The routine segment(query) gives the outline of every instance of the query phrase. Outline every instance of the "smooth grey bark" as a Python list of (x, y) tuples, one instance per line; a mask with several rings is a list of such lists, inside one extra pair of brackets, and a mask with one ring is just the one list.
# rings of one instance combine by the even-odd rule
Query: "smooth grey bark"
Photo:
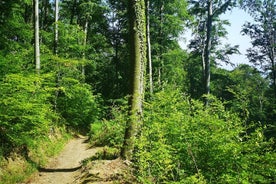
[(275, 31), (271, 33), (270, 46), (269, 53), (269, 57), (271, 64), (272, 79), (272, 83), (274, 88), (274, 95), (276, 98), (276, 71), (275, 60), (276, 56), (275, 52), (276, 38), (276, 31)]
[(54, 54), (56, 54), (57, 56), (58, 52), (58, 28), (59, 12), (59, 0), (55, 0), (55, 31), (54, 36), (55, 34), (54, 41)]
[[(205, 52), (204, 52), (206, 47), (205, 38), (206, 40), (206, 35), (205, 32), (201, 40), (202, 49), (201, 53), (202, 63), (202, 79), (204, 85), (205, 82)], [(204, 26), (203, 28), (205, 31), (206, 27), (206, 23), (204, 23)]]
[(163, 13), (164, 9), (164, 5), (163, 1), (158, 1), (159, 5), (159, 15), (158, 20), (159, 18), (159, 23), (158, 38), (159, 45), (161, 45), (160, 49), (157, 55), (159, 62), (160, 62), (160, 66), (158, 68), (158, 82), (159, 86), (162, 86), (162, 74), (164, 66), (164, 64), (162, 56), (163, 52), (163, 48), (162, 44), (163, 40), (162, 36), (163, 34), (163, 23), (164, 17)]
[[(207, 17), (206, 34), (206, 40), (204, 50), (204, 60), (205, 68), (204, 66), (205, 72), (205, 76), (204, 74), (205, 79), (204, 82), (205, 80), (204, 86), (205, 84), (205, 95), (209, 95), (210, 93), (210, 60), (211, 42), (212, 22), (213, 16), (213, 2), (212, 0), (208, 0), (207, 5), (207, 10), (208, 12)], [(208, 97), (206, 97), (205, 100), (205, 105), (208, 106)]]
[(146, 0), (146, 17), (147, 25), (146, 29), (147, 35), (147, 58), (149, 66), (149, 84), (150, 94), (153, 94), (153, 84), (152, 69), (152, 65), (151, 52), (151, 48), (150, 31), (150, 18), (149, 14), (150, 2), (149, 0)]
[(35, 23), (34, 28), (35, 43), (34, 45), (35, 55), (34, 60), (35, 58), (35, 66), (37, 73), (39, 73), (41, 68), (40, 63), (40, 53), (39, 36), (39, 2), (38, 0), (34, 0), (34, 25)]
[[(212, 44), (218, 44), (217, 39), (226, 35), (222, 32), (222, 34), (218, 34), (223, 27), (219, 27), (225, 24), (219, 20), (219, 16), (229, 10), (236, 6), (236, 2), (232, 0), (223, 0), (219, 1), (209, 0), (201, 0), (199, 1), (195, 1), (191, 2), (193, 5), (191, 12), (196, 15), (197, 20), (198, 24), (196, 29), (198, 36), (194, 41), (196, 47), (191, 46), (196, 50), (200, 50), (201, 51), (203, 88), (204, 90), (203, 94), (205, 95), (205, 105), (208, 106), (208, 96), (210, 93), (210, 82), (211, 76), (210, 71), (211, 73), (210, 67), (211, 59), (210, 61), (212, 51), (218, 49), (217, 46)], [(226, 48), (225, 52), (226, 56), (223, 56), (223, 58), (219, 60), (227, 60), (227, 55), (238, 53), (237, 46), (233, 46), (235, 47), (230, 47)], [(222, 50), (217, 50), (221, 54)], [(213, 24), (217, 22), (219, 24)], [(214, 33), (213, 30), (217, 30)], [(215, 51), (213, 54), (216, 55)]]
[[(88, 25), (88, 20), (86, 19), (84, 27), (84, 35), (85, 33), (84, 38), (84, 43), (83, 41), (84, 48), (86, 48), (87, 40)], [(85, 75), (85, 65), (83, 62), (81, 70), (83, 72), (81, 72), (84, 77)], [(84, 49), (83, 56), (83, 60), (87, 59), (86, 58), (85, 51)]]
[[(55, 20), (54, 37), (54, 54), (57, 55), (58, 55), (58, 40), (59, 34), (58, 29), (59, 13), (59, 0), (55, 0)], [(56, 79), (56, 84), (57, 90), (56, 88), (55, 94), (54, 107), (55, 111), (57, 111), (58, 103), (57, 105), (57, 100), (59, 95), (59, 91), (58, 89), (60, 85), (60, 78), (61, 74), (58, 68)], [(59, 69), (59, 65), (57, 62), (57, 66)]]

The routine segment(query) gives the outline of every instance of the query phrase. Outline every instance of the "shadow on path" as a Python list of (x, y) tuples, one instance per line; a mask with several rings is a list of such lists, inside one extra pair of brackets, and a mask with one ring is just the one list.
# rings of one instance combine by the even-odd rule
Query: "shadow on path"
[(40, 172), (73, 172), (78, 170), (83, 167), (81, 166), (77, 166), (79, 167), (69, 168), (58, 168), (54, 169), (50, 168), (43, 168), (39, 167), (38, 170)]

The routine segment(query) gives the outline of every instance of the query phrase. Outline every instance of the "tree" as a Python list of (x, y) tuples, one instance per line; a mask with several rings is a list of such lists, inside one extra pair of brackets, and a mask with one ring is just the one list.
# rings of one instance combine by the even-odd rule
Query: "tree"
[(269, 123), (265, 121), (266, 116), (266, 112), (268, 105), (268, 100), (265, 94), (268, 89), (268, 81), (264, 78), (262, 76), (260, 72), (254, 68), (250, 66), (246, 65), (240, 65), (235, 69), (231, 72), (230, 76), (235, 85), (233, 85), (228, 87), (228, 91), (234, 95), (234, 99), (231, 102), (231, 108), (236, 110), (236, 112), (240, 112), (243, 119), (247, 120), (248, 117), (248, 122), (256, 122)]
[(129, 120), (127, 122), (123, 147), (121, 152), (121, 156), (125, 159), (130, 160), (132, 159), (132, 154), (134, 147), (134, 142), (136, 135), (138, 131), (138, 127), (142, 120), (142, 112), (143, 114), (142, 108), (144, 88), (144, 67), (146, 60), (146, 37), (145, 4), (145, 0), (129, 0), (128, 8), (130, 40), (129, 45), (130, 43), (130, 57), (132, 68), (132, 88), (130, 99), (130, 108), (129, 112), (130, 116)]
[[(211, 36), (213, 17), (213, 0), (208, 0), (207, 3), (207, 18), (206, 33), (206, 37), (204, 49), (204, 55), (203, 53), (204, 62), (203, 60), (204, 66), (204, 76), (205, 94), (208, 95), (210, 94), (210, 60), (211, 42)], [(208, 100), (206, 100), (205, 102), (207, 106), (208, 104)]]
[(14, 1), (2, 0), (0, 8), (0, 17), (1, 15), (0, 22), (0, 49), (6, 53), (11, 53), (12, 51), (17, 52), (21, 49), (18, 48), (28, 49), (33, 46), (32, 41), (34, 36), (32, 27), (34, 22), (33, 21), (34, 10), (33, 7), (33, 0), (19, 1)]
[(51, 2), (54, 2), (55, 4), (55, 0), (40, 0), (40, 16), (39, 18), (40, 22), (40, 26), (41, 30), (45, 30), (50, 31), (53, 21), (55, 21), (55, 17), (53, 11), (55, 11), (55, 8), (52, 8), (52, 6)]
[(54, 41), (54, 54), (56, 54), (57, 56), (58, 50), (58, 27), (59, 11), (59, 0), (55, 0), (55, 26)]
[(243, 26), (242, 33), (249, 36), (252, 41), (252, 48), (247, 50), (247, 56), (249, 61), (260, 67), (264, 72), (268, 71), (270, 77), (272, 81), (272, 85), (274, 90), (274, 97), (276, 97), (276, 37), (276, 0), (264, 0), (263, 2), (255, 1), (247, 0), (249, 1), (243, 1), (243, 5), (244, 9), (249, 11), (249, 12), (253, 17), (255, 22), (253, 23), (248, 22)]
[[(194, 28), (196, 35), (196, 39), (191, 41), (190, 48), (196, 48), (196, 50), (200, 49), (201, 56), (202, 58), (203, 82), (205, 90), (204, 94), (209, 95), (210, 93), (210, 79), (211, 73), (210, 71), (211, 55), (216, 49), (216, 47), (219, 43), (219, 37), (222, 37), (226, 35), (226, 31), (223, 27), (224, 24), (229, 24), (228, 21), (220, 21), (219, 16), (229, 10), (235, 6), (235, 1), (231, 0), (203, 0), (199, 1), (192, 1), (193, 5), (190, 12), (196, 16), (196, 20), (194, 24)], [(238, 46), (230, 47), (228, 45), (227, 49), (226, 54), (230, 55), (238, 52)], [(208, 106), (208, 100), (206, 97), (205, 101), (205, 105)]]
[(222, 100), (228, 103), (226, 107), (239, 114), (242, 119), (251, 124), (254, 122), (268, 123), (266, 115), (267, 113), (267, 109), (269, 105), (269, 101), (266, 95), (269, 88), (269, 81), (263, 77), (259, 71), (252, 66), (242, 64), (238, 66), (234, 70), (230, 71), (224, 69), (218, 68), (213, 72), (213, 78), (212, 82), (213, 88), (213, 93), (217, 98), (224, 99)]
[[(84, 35), (83, 45), (84, 49), (83, 54), (83, 60), (87, 59), (86, 58), (86, 54), (87, 38), (89, 23), (92, 19), (92, 17), (98, 7), (96, 3), (97, 2), (91, 1), (85, 1), (81, 3), (80, 6), (81, 13), (80, 18), (83, 25)], [(85, 66), (83, 62), (82, 67), (82, 75), (85, 76)]]
[[(87, 43), (84, 49), (85, 53), (85, 80), (95, 87), (97, 93), (101, 93), (105, 99), (118, 99), (128, 94), (130, 80), (129, 76), (130, 70), (130, 63), (125, 62), (129, 60), (129, 52), (125, 52), (128, 48), (127, 41), (129, 37), (127, 30), (127, 17), (126, 13), (127, 5), (127, 1), (117, 1), (113, 0), (103, 1), (96, 0), (92, 1), (81, 1), (83, 2), (80, 7), (80, 25), (85, 31), (85, 17), (88, 15)], [(95, 6), (89, 6), (93, 4)], [(89, 2), (91, 3), (84, 3)]]
[(150, 0), (146, 0), (146, 27), (147, 43), (147, 56), (148, 64), (149, 80), (149, 84), (150, 94), (153, 94), (153, 82), (152, 69), (152, 65), (151, 48), (151, 43), (150, 39), (151, 41), (150, 34), (150, 19), (149, 12), (150, 4)]
[(39, 74), (40, 70), (40, 54), (39, 37), (39, 2), (38, 0), (34, 0), (34, 21), (35, 27), (34, 25), (35, 41), (34, 48), (35, 52), (35, 56), (36, 70)]
[[(152, 67), (153, 83), (155, 91), (157, 91), (164, 88), (164, 87), (168, 82), (168, 72), (167, 65), (176, 65), (176, 63), (169, 63), (164, 59), (164, 55), (168, 54), (180, 48), (178, 41), (180, 34), (183, 33), (184, 28), (186, 22), (188, 18), (187, 9), (187, 1), (171, 0), (172, 1), (153, 0), (149, 1), (148, 13), (150, 21), (149, 22), (150, 39), (151, 45)], [(180, 62), (178, 61), (172, 61), (175, 62)], [(183, 59), (180, 60), (183, 61)]]

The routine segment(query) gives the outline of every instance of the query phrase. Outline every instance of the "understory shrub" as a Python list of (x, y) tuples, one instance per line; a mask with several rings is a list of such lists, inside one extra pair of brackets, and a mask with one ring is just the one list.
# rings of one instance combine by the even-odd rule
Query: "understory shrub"
[(58, 111), (66, 121), (67, 126), (75, 129), (84, 130), (88, 130), (90, 123), (96, 121), (98, 117), (99, 111), (97, 100), (97, 96), (93, 95), (91, 87), (89, 85), (81, 83), (77, 80), (72, 78), (63, 78), (60, 83), (61, 87), (60, 86), (61, 91), (59, 95), (57, 103), (58, 105)]
[(43, 85), (44, 81), (48, 76), (40, 76), (32, 74), (25, 75), (23, 74), (8, 74), (0, 84), (0, 92), (1, 90), (0, 99), (0, 133), (1, 143), (0, 147), (1, 151), (4, 155), (8, 154), (13, 148), (19, 149), (19, 152), (27, 148), (25, 147), (30, 147), (41, 137), (47, 136), (50, 132), (50, 127), (53, 126), (53, 123), (58, 121), (58, 116), (52, 109), (52, 105), (48, 102), (51, 95), (51, 89)]
[(118, 106), (113, 106), (110, 113), (110, 119), (108, 120), (104, 119), (100, 121), (95, 122), (90, 125), (90, 130), (89, 135), (91, 144), (95, 146), (105, 146), (105, 145), (118, 148), (122, 148), (121, 147), (123, 143), (125, 126), (125, 123), (127, 119), (127, 106), (128, 105), (124, 104), (119, 108)]
[(8, 160), (3, 160), (0, 164), (0, 184), (13, 184), (20, 183), (25, 179), (31, 175), (35, 170), (35, 167), (30, 163), (29, 163), (23, 158), (17, 155), (13, 155), (12, 158), (6, 159)]
[(47, 137), (42, 137), (36, 139), (36, 144), (29, 148), (28, 158), (27, 159), (23, 157), (17, 153), (11, 153), (8, 158), (4, 158), (0, 159), (0, 184), (6, 184), (25, 183), (32, 174), (37, 171), (38, 166), (43, 168), (48, 161), (48, 159), (58, 154), (62, 149), (70, 137), (69, 133), (66, 133), (64, 128), (58, 128), (51, 134)]
[(141, 131), (141, 135), (136, 142), (137, 149), (135, 155), (135, 160), (137, 171), (137, 175), (142, 183), (247, 183), (270, 183), (274, 181), (276, 173), (275, 154), (271, 147), (273, 141), (267, 141), (263, 135), (263, 128), (260, 127), (257, 131), (247, 135), (243, 122), (239, 119), (237, 115), (226, 111), (223, 104), (213, 97), (210, 97), (210, 105), (206, 108), (201, 101), (193, 100), (176, 90), (164, 90), (154, 96), (151, 102), (145, 103), (144, 118), (144, 124)]

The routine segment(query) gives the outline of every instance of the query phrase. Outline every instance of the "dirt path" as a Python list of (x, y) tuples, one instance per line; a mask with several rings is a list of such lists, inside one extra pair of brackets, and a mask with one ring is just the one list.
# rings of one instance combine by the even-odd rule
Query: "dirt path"
[(101, 148), (94, 148), (88, 149), (89, 144), (85, 143), (86, 138), (77, 138), (69, 141), (69, 143), (65, 146), (64, 150), (60, 153), (60, 155), (55, 158), (51, 159), (49, 163), (46, 167), (41, 169), (41, 171), (28, 182), (25, 184), (70, 184), (77, 183), (76, 178), (80, 173), (81, 161), (94, 155)]

